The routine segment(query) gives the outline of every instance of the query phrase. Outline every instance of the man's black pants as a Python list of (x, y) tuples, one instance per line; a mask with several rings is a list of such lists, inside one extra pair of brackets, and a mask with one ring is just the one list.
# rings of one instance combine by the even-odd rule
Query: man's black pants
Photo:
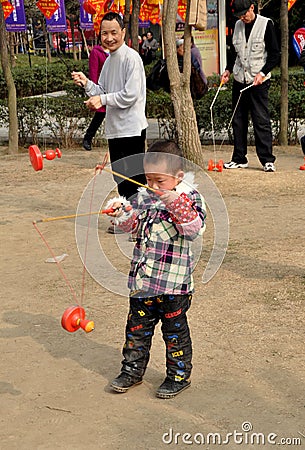
[(188, 294), (184, 295), (167, 295), (163, 294), (155, 297), (142, 298), (136, 297), (130, 297), (130, 307), (126, 327), (126, 339), (123, 351), (122, 371), (136, 377), (143, 377), (150, 357), (150, 350), (156, 324), (161, 320), (162, 324), (161, 328), (162, 334), (166, 347), (166, 362), (167, 376), (171, 379), (177, 381), (182, 381), (189, 378), (192, 370), (192, 344), (186, 315), (191, 303), (192, 295)]
[[(242, 93), (232, 122), (234, 139), (234, 149), (232, 157), (232, 161), (242, 164), (247, 163), (247, 140), (249, 120), (249, 111), (251, 114), (255, 139), (256, 150), (258, 158), (263, 166), (268, 162), (274, 162), (275, 158), (272, 153), (272, 134), (270, 116), (268, 106), (268, 93), (270, 85), (270, 79), (260, 85), (251, 87)], [(248, 85), (239, 83), (234, 80), (232, 94), (233, 112), (238, 101), (240, 94), (240, 90)]]
[[(146, 184), (146, 179), (144, 175), (143, 162), (143, 158), (145, 150), (146, 130), (142, 130), (141, 136), (137, 136), (109, 139), (108, 142), (111, 163), (112, 165), (112, 170), (131, 178), (143, 184)], [(129, 181), (124, 180), (117, 176), (113, 176), (118, 186), (118, 191), (120, 195), (129, 198), (136, 193), (139, 186)], [(137, 157), (127, 158), (133, 155), (137, 155)]]

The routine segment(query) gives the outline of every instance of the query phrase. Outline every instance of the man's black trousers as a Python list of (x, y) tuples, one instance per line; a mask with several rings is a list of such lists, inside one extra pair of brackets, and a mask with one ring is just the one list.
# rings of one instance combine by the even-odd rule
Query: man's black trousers
[(263, 166), (268, 162), (274, 162), (275, 158), (272, 153), (272, 134), (270, 116), (268, 106), (268, 93), (270, 85), (270, 80), (265, 81), (260, 85), (251, 87), (240, 94), (240, 90), (248, 86), (246, 84), (242, 84), (234, 80), (232, 94), (233, 112), (240, 96), (238, 105), (232, 121), (234, 140), (234, 148), (232, 161), (242, 164), (247, 162), (247, 140), (249, 121), (249, 111), (251, 114), (254, 132), (256, 150), (258, 158)]
[[(135, 180), (143, 184), (146, 184), (146, 179), (144, 175), (143, 162), (143, 158), (145, 150), (146, 130), (143, 130), (140, 136), (125, 137), (121, 138), (109, 139), (108, 142), (111, 164), (112, 164), (112, 170)], [(120, 195), (129, 198), (136, 193), (139, 186), (129, 181), (124, 180), (117, 176), (113, 176), (118, 186), (118, 191)], [(136, 157), (127, 158), (133, 155), (138, 155)]]

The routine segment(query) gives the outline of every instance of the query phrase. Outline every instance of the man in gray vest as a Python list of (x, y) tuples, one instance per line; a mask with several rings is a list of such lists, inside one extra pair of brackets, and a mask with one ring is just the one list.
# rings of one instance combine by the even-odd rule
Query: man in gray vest
[[(232, 123), (234, 139), (234, 149), (231, 161), (223, 165), (227, 169), (244, 168), (248, 167), (247, 152), (247, 139), (249, 112), (250, 111), (253, 124), (257, 156), (262, 165), (265, 172), (275, 172), (275, 157), (272, 153), (272, 134), (268, 102), (268, 93), (270, 85), (270, 72), (278, 63), (280, 54), (273, 22), (269, 19), (255, 13), (253, 4), (251, 0), (234, 0), (234, 15), (240, 19), (236, 22), (233, 37), (233, 56), (222, 76), (222, 82), (227, 83), (232, 72), (234, 77), (232, 96), (233, 112), (236, 108)], [(250, 88), (242, 92), (240, 97), (240, 91), (246, 87)]]

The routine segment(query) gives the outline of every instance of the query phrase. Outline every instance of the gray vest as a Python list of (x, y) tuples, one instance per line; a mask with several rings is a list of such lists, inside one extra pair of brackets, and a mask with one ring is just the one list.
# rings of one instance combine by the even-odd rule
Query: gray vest
[[(257, 15), (256, 20), (251, 31), (248, 41), (246, 43), (245, 28), (245, 24), (240, 20), (238, 20), (235, 26), (233, 37), (233, 42), (237, 55), (233, 70), (234, 79), (239, 82), (249, 84), (253, 82), (254, 78), (262, 69), (266, 62), (267, 53), (265, 47), (265, 42), (264, 40), (266, 27), (269, 19), (260, 15)], [(271, 74), (269, 73), (265, 78), (270, 78)]]

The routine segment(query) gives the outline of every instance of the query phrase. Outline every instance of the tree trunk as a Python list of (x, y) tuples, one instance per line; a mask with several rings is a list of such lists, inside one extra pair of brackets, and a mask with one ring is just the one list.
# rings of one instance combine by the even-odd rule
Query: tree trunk
[(126, 0), (125, 2), (125, 6), (124, 23), (126, 31), (125, 38), (125, 42), (128, 44), (130, 36), (129, 28), (130, 18), (130, 0)]
[(288, 0), (281, 0), (280, 18), (281, 32), (281, 100), (280, 104), (281, 109), (280, 120), (279, 145), (287, 145), (288, 143), (288, 79), (289, 75), (288, 64), (288, 54), (289, 36), (288, 13)]
[(10, 32), (8, 35), (9, 48), (10, 60), (10, 64), (13, 69), (16, 65), (15, 45), (15, 34), (14, 32)]
[(75, 44), (75, 34), (74, 30), (75, 22), (75, 18), (72, 16), (69, 17), (71, 32), (73, 55), (73, 59), (76, 60), (78, 59), (78, 57)]
[(16, 90), (11, 70), (9, 63), (9, 58), (7, 44), (6, 31), (4, 18), (2, 5), (0, 2), (0, 46), (1, 64), (3, 72), (6, 82), (8, 90), (8, 99), (9, 121), (9, 140), (8, 153), (13, 154), (18, 152), (18, 126), (17, 109)]
[(44, 40), (45, 40), (46, 53), (48, 60), (49, 63), (51, 63), (51, 55), (50, 46), (49, 42), (48, 35), (46, 28), (45, 20), (43, 20), (42, 23)]
[(140, 6), (140, 0), (133, 0), (132, 12), (131, 19), (131, 45), (133, 49), (135, 49), (138, 53), (139, 49), (138, 28), (139, 28), (138, 24), (139, 20)]
[(163, 29), (164, 49), (170, 82), (171, 94), (174, 110), (178, 140), (178, 145), (182, 150), (185, 157), (197, 164), (203, 166), (203, 160), (202, 149), (198, 132), (195, 110), (191, 96), (190, 89), (191, 59), (191, 27), (187, 25), (189, 14), (190, 4), (190, 0), (187, 1), (187, 6), (186, 21), (184, 33), (184, 56), (183, 73), (179, 73), (177, 58), (175, 32), (176, 18), (176, 14), (178, 6), (178, 0), (164, 0), (162, 17)]

